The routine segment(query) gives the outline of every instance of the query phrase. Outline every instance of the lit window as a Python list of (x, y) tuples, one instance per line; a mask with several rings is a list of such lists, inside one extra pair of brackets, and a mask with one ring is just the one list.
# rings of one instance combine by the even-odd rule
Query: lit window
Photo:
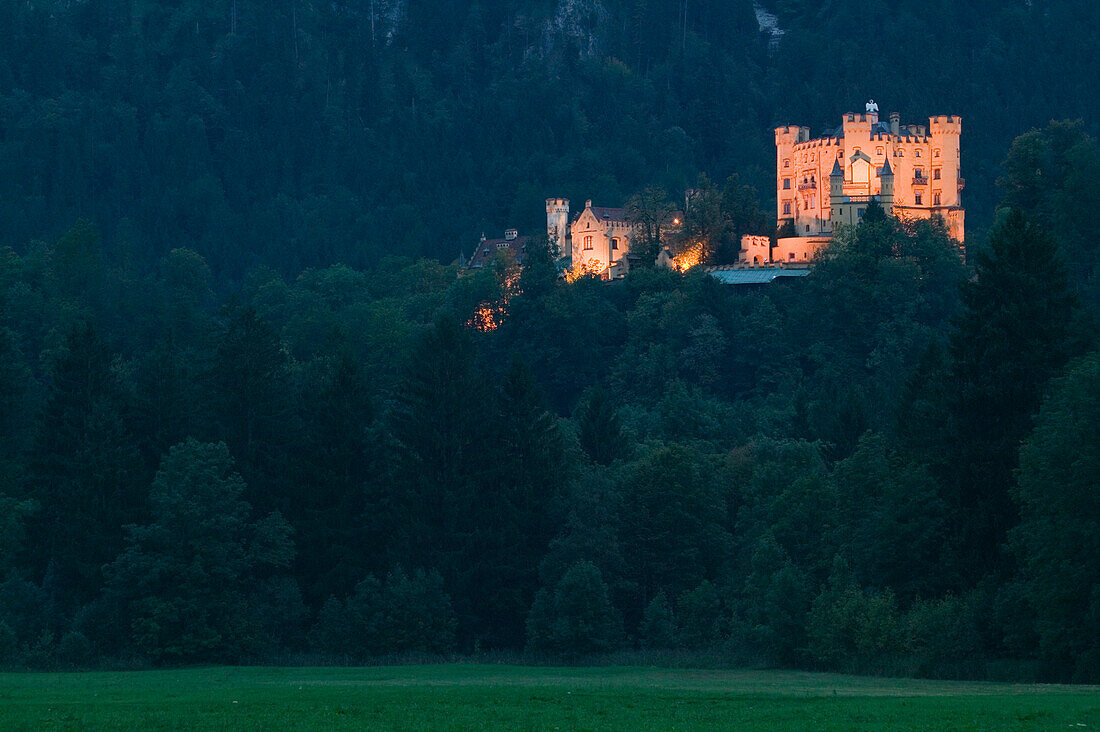
[(592, 244), (593, 236), (584, 236), (584, 244), (583, 248), (586, 250), (590, 250), (593, 248)]

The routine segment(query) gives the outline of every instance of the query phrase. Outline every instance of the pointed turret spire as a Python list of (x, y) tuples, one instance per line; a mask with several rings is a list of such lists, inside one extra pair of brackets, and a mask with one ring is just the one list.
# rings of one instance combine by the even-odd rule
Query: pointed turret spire
[(889, 162), (889, 159), (886, 159), (883, 165), (880, 173), (880, 177), (892, 176), (893, 174), (892, 169)]
[(830, 175), (831, 177), (838, 176), (843, 177), (844, 173), (843, 169), (839, 163), (839, 158), (834, 163), (834, 165)]

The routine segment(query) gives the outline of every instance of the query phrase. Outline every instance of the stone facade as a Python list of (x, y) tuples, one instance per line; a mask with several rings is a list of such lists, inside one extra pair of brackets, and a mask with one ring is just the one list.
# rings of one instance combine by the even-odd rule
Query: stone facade
[(625, 274), (623, 260), (630, 250), (630, 243), (635, 234), (634, 226), (626, 220), (625, 209), (621, 208), (593, 207), (592, 200), (587, 200), (583, 211), (577, 216), (570, 227), (573, 268), (583, 267), (588, 271), (598, 273), (610, 279)]
[(930, 116), (928, 125), (901, 125), (898, 113), (891, 114), (888, 122), (879, 122), (878, 106), (871, 102), (864, 113), (845, 113), (840, 126), (812, 139), (808, 127), (787, 126), (775, 128), (776, 152), (777, 220), (779, 229), (788, 233), (779, 239), (772, 261), (807, 261), (830, 239), (837, 226), (857, 224), (871, 199), (879, 200), (888, 213), (901, 219), (942, 217), (951, 236), (962, 245), (964, 241), (964, 214), (960, 195), (964, 182), (960, 172), (961, 117), (953, 116)]

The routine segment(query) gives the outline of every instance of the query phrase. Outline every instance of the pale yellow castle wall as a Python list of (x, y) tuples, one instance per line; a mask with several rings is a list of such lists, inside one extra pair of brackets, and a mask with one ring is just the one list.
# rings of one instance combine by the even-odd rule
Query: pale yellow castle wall
[(757, 235), (744, 235), (741, 239), (741, 244), (739, 258), (740, 263), (759, 265), (769, 263), (771, 256), (771, 246), (770, 237)]
[[(789, 126), (776, 129), (777, 163), (777, 225), (790, 221), (799, 237), (832, 233), (834, 223), (857, 223), (859, 204), (837, 204), (844, 211), (833, 213), (830, 199), (829, 180), (834, 163), (839, 160), (844, 170), (843, 194), (854, 198), (881, 195), (881, 179), (877, 173), (888, 159), (894, 175), (893, 203), (899, 215), (923, 218), (938, 214), (946, 220), (951, 235), (963, 243), (964, 231), (960, 197), (960, 148), (961, 118), (953, 116), (931, 117), (927, 126), (905, 125), (895, 134), (873, 129), (880, 118), (874, 113), (848, 113), (842, 117), (843, 138), (809, 138), (809, 128)], [(871, 173), (866, 183), (853, 179), (852, 157), (858, 150), (871, 159)], [(811, 179), (817, 183), (815, 187), (798, 185)], [(922, 175), (915, 179), (918, 168)]]
[(808, 263), (813, 260), (819, 250), (828, 245), (831, 237), (825, 236), (816, 236), (814, 237), (786, 237), (778, 239), (775, 247), (771, 250), (774, 263)]
[[(633, 227), (624, 222), (611, 222), (599, 220), (590, 208), (586, 208), (571, 226), (572, 250), (573, 266), (583, 265), (594, 271), (604, 271), (613, 263), (622, 259), (629, 251), (634, 232)], [(585, 245), (586, 237), (591, 237), (593, 247), (586, 250)], [(615, 237), (619, 240), (618, 249), (611, 249), (612, 241)]]

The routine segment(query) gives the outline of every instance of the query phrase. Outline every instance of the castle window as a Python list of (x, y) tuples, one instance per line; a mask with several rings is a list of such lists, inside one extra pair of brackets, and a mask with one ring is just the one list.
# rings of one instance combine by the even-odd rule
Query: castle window
[(791, 181), (788, 177), (783, 180), (783, 188), (787, 190), (791, 189)]
[(592, 244), (593, 236), (585, 236), (584, 239), (583, 245), (584, 250), (590, 250), (593, 248)]
[(783, 213), (788, 216), (791, 212), (791, 206), (790, 202), (784, 202), (783, 207)]
[(941, 194), (937, 192), (933, 194), (933, 205), (937, 206), (941, 205)]
[(612, 238), (611, 243), (611, 249), (614, 250), (618, 250), (619, 246), (619, 239), (617, 238)]
[(918, 157), (917, 158), (921, 157), (921, 151), (919, 148), (914, 150), (914, 157)]
[(934, 168), (933, 171), (933, 179), (936, 180), (940, 180), (941, 178), (941, 169), (939, 168)]
[(921, 168), (915, 168), (914, 171), (914, 178), (917, 179), (923, 179), (923, 172)]
[(896, 151), (896, 156), (899, 157), (904, 157), (904, 149), (899, 147)]
[(883, 155), (884, 153), (884, 148), (880, 146), (876, 148), (876, 154), (879, 155)]
[(939, 158), (940, 156), (940, 150), (938, 149), (933, 149), (933, 158)]
[(789, 159), (785, 159), (783, 162), (783, 167), (785, 168), (789, 168), (790, 164), (790, 163)]
[(812, 153), (810, 155), (810, 161), (813, 162), (815, 161), (815, 155), (816, 154)]
[(795, 261), (795, 258), (796, 256), (794, 252), (789, 252), (789, 261)]
[(918, 192), (914, 194), (915, 198), (915, 205), (919, 205), (918, 206), (922, 205), (922, 193)]

